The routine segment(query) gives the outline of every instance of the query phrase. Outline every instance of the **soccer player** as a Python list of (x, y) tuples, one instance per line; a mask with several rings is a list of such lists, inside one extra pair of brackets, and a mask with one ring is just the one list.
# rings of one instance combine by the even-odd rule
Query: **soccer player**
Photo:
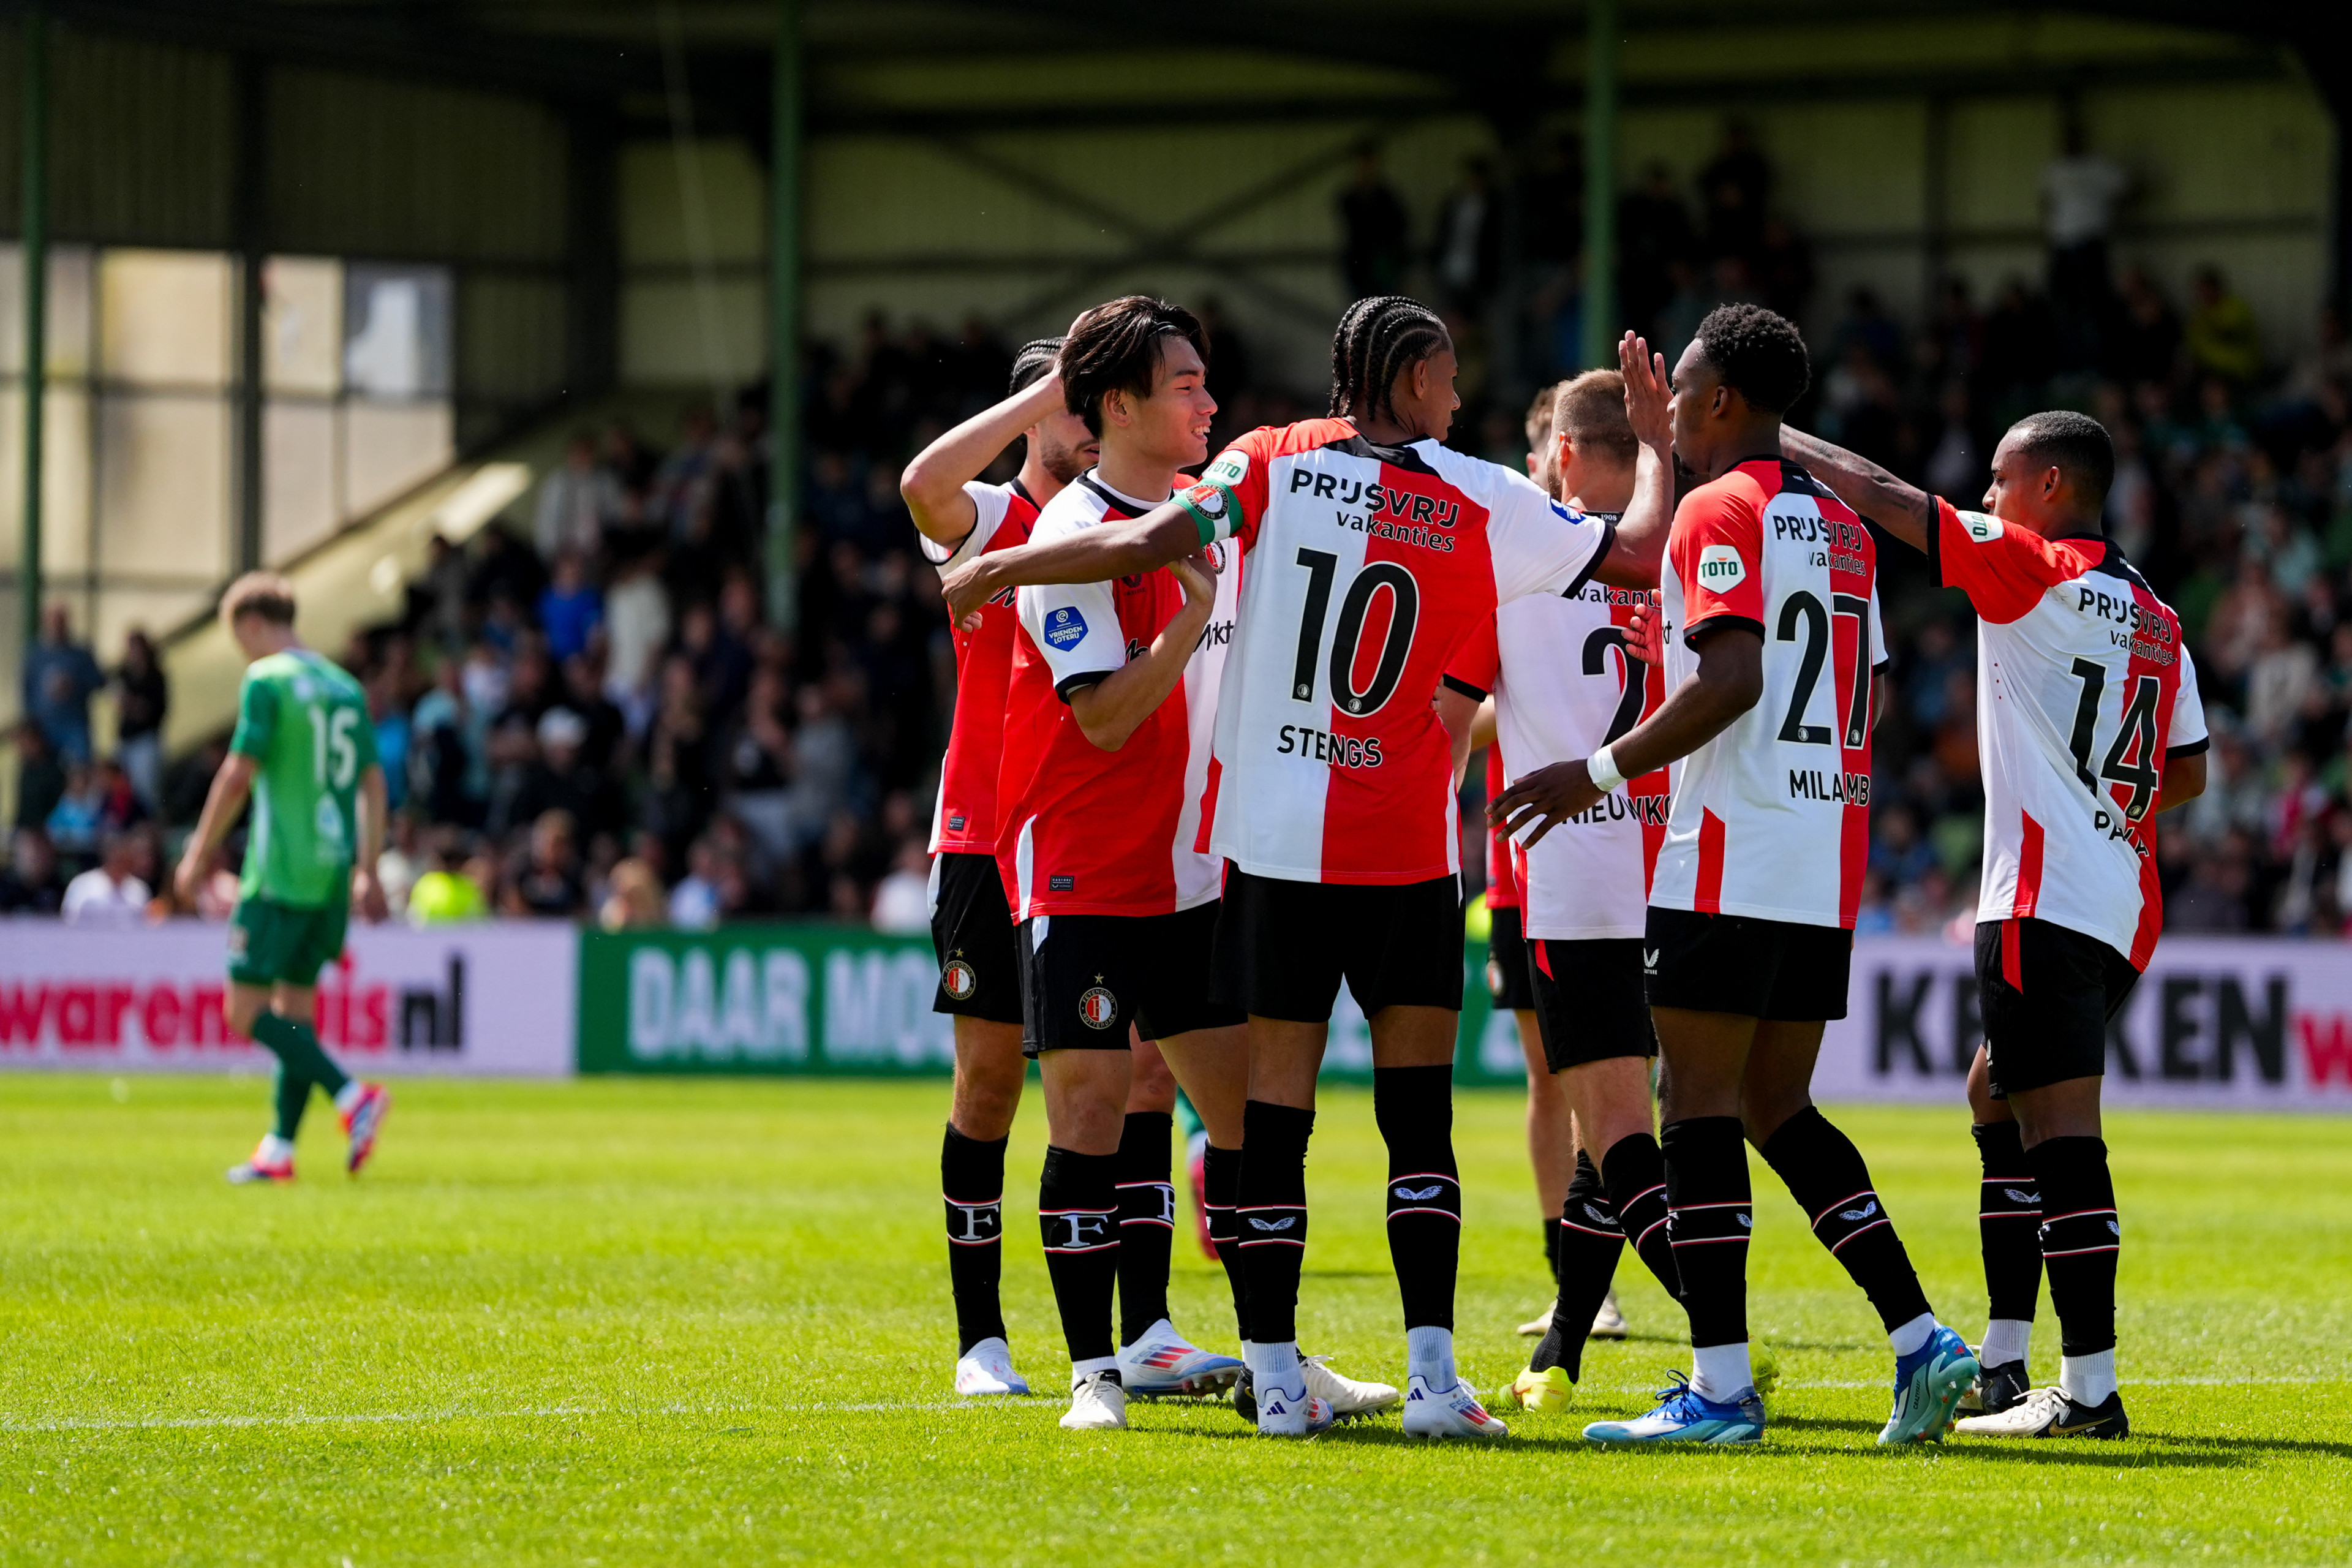
[[(1534, 847), (1509, 847), (1521, 874), (1528, 966), (1543, 1053), (1531, 1066), (1571, 1107), (1576, 1131), (1572, 1178), (1553, 1215), (1559, 1296), (1540, 1345), (1505, 1398), (1528, 1409), (1565, 1409), (1596, 1314), (1604, 1313), (1616, 1263), (1628, 1238), (1673, 1297), (1679, 1286), (1668, 1242), (1664, 1176), (1653, 1121), (1650, 1066), (1656, 1050), (1644, 990), (1641, 949), (1651, 868), (1666, 829), (1666, 774), (1662, 769), (1629, 781)], [(1621, 738), (1664, 700), (1664, 674), (1626, 649), (1633, 612), (1650, 604), (1648, 593), (1590, 583), (1574, 597), (1530, 596), (1504, 605), (1449, 666), (1443, 701), (1457, 705), (1491, 697), (1499, 732), (1497, 748), (1510, 778), (1584, 755)], [(1646, 442), (1664, 456), (1672, 438), (1662, 404), (1648, 404), (1655, 423), (1639, 434), (1629, 417), (1624, 377), (1617, 371), (1589, 371), (1559, 389), (1550, 474), (1571, 508), (1613, 520), (1633, 502), (1637, 453)]]
[(1656, 712), (1584, 761), (1555, 763), (1520, 779), (1491, 807), (1533, 850), (1552, 829), (1590, 811), (1624, 781), (1672, 764), (1670, 821), (1654, 868), (1643, 951), (1649, 1004), (1664, 1057), (1662, 1139), (1674, 1264), (1691, 1325), (1696, 1374), (1642, 1418), (1589, 1425), (1586, 1436), (1603, 1443), (1759, 1441), (1765, 1423), (1747, 1342), (1745, 1261), (1752, 1216), (1744, 1135), (1783, 1179), (1822, 1241), (1873, 1300), (1896, 1354), (1894, 1405), (1881, 1444), (1940, 1437), (1978, 1366), (1963, 1340), (1936, 1320), (1857, 1149), (1812, 1106), (1808, 1089), (1826, 1019), (1844, 1016), (1853, 926), (1866, 851), (1874, 678), (1881, 642), (1873, 537), (1850, 510), (1780, 451), (1780, 417), (1810, 379), (1804, 343), (1791, 322), (1744, 303), (1711, 311), (1674, 371), (1672, 414), (1675, 455), (1703, 481), (1676, 508), (1662, 611), (1668, 695)]
[[(1558, 1294), (1559, 1211), (1574, 1175), (1575, 1144), (1571, 1114), (1565, 1090), (1546, 1068), (1530, 984), (1517, 878), (1507, 839), (1491, 823), (1488, 827), (1486, 904), (1488, 919), (1486, 981), (1493, 1005), (1512, 1013), (1528, 1071), (1527, 1140), (1539, 1203), (1544, 1255)], [(1556, 494), (1557, 451), (1552, 439), (1552, 407), (1560, 383), (1541, 388), (1531, 403), (1525, 419), (1528, 476), (1548, 494)], [(1479, 704), (1465, 735), (1458, 713), (1448, 721), (1448, 729), (1472, 748), (1485, 748), (1487, 798), (1499, 794), (1506, 782), (1491, 701)], [(1554, 1307), (1548, 1307), (1537, 1319), (1517, 1327), (1522, 1335), (1540, 1335), (1549, 1330)], [(1465, 763), (1457, 757), (1457, 775)]]
[(314, 1031), (316, 974), (341, 956), (351, 906), (371, 921), (383, 920), (386, 905), (374, 871), (386, 820), (386, 792), (364, 693), (352, 675), (297, 641), (293, 588), (275, 574), (249, 573), (232, 584), (221, 601), (220, 618), (247, 661), (228, 757), (217, 773), (174, 875), (182, 907), (192, 908), (212, 851), (231, 829), (250, 796), (253, 809), (237, 901), (231, 915), (226, 1017), (232, 1029), (262, 1044), (278, 1059), (274, 1124), (249, 1159), (226, 1172), (234, 1184), (291, 1181), (296, 1134), (314, 1085), (331, 1095), (347, 1134), (346, 1171), (356, 1175), (371, 1156), (391, 1100), (383, 1086), (350, 1078), (326, 1055)]
[[(1129, 1127), (1130, 1025), (1153, 1040), (1205, 1122), (1213, 1161), (1228, 1162), (1239, 1151), (1247, 1057), (1240, 1011), (1211, 1001), (1205, 984), (1220, 898), (1216, 862), (1194, 845), (1208, 762), (1207, 731), (1231, 636), (1237, 574), (1221, 574), (1196, 549), (1168, 569), (1018, 592), (996, 857), (1013, 903), (1025, 1049), (1040, 1060), (1051, 1136), (1039, 1188), (1040, 1229), (1072, 1363), (1072, 1403), (1061, 1424), (1071, 1429), (1123, 1428), (1128, 1394), (1204, 1394), (1231, 1386), (1244, 1363), (1192, 1346), (1171, 1326), (1165, 1296), (1173, 1215), (1168, 1117), (1148, 1129)], [(1183, 465), (1203, 461), (1214, 404), (1205, 390), (1206, 337), (1189, 311), (1138, 295), (1100, 305), (1076, 321), (1058, 355), (1058, 391), (1100, 444), (1100, 460), (1040, 510), (1034, 539), (1084, 537), (1165, 502)], [(1128, 1247), (1152, 1248), (1157, 1295), (1121, 1263)], [(1120, 1337), (1111, 1337), (1113, 1283), (1121, 1294)]]
[[(1461, 1199), (1451, 1136), (1451, 1076), (1462, 991), (1458, 839), (1450, 741), (1433, 707), (1444, 661), (1503, 600), (1580, 591), (1591, 577), (1649, 587), (1667, 531), (1669, 482), (1664, 461), (1647, 452), (1635, 502), (1620, 528), (1566, 510), (1522, 475), (1441, 446), (1456, 405), (1454, 346), (1434, 311), (1391, 295), (1351, 305), (1335, 335), (1330, 416), (1244, 434), (1174, 501), (1129, 521), (983, 557), (948, 578), (950, 607), (961, 618), (1009, 584), (1097, 581), (1159, 568), (1209, 547), (1238, 543), (1246, 563), (1210, 770), (1207, 843), (1227, 864), (1214, 957), (1214, 994), (1249, 1014), (1249, 1084), (1238, 1204), (1249, 1331), (1244, 1342), (1261, 1434), (1303, 1436), (1318, 1422), (1311, 1370), (1296, 1345), (1297, 1289), (1308, 1226), (1303, 1169), (1329, 1016), (1343, 977), (1371, 1024), (1376, 1119), (1389, 1151), (1388, 1226), (1409, 1345), (1404, 1429), (1416, 1436), (1496, 1437), (1504, 1431), (1455, 1372), (1452, 1329)], [(1621, 353), (1663, 393), (1645, 350), (1630, 337)]]
[[(1983, 511), (1961, 511), (1828, 442), (1786, 431), (1782, 448), (1892, 536), (1926, 552), (1937, 583), (1964, 591), (1979, 618), (1979, 745), (1985, 763), (1986, 836), (1975, 960), (1986, 1039), (1970, 1070), (1969, 1093), (1983, 1173), (1980, 1233), (1991, 1320), (1980, 1348), (1982, 1415), (1959, 1423), (1959, 1431), (1998, 1436), (2122, 1437), (2129, 1429), (2116, 1373), (2114, 1306), (2120, 1230), (2099, 1109), (2106, 1031), (2151, 956), (2163, 923), (2152, 816), (2203, 793), (2208, 736), (2193, 664), (2177, 616), (2100, 529), (2115, 462), (2106, 429), (2081, 414), (2051, 411), (2019, 420), (1996, 447)], [(2044, 1269), (2060, 1321), (2063, 1355), (2058, 1386), (2029, 1393), (2026, 1363), (2034, 1303)]]
[[(1003, 1157), (1024, 1084), (1020, 993), (1010, 906), (996, 860), (999, 776), (1014, 634), (1014, 610), (1008, 598), (985, 606), (977, 630), (956, 627), (957, 698), (931, 833), (932, 934), (941, 973), (933, 1010), (952, 1016), (956, 1052), (954, 1084), (941, 1155), (950, 1282), (959, 1329), (953, 1387), (961, 1395), (1027, 1394), (1029, 1385), (1013, 1368), (1000, 1303)], [(1099, 440), (1065, 405), (1054, 363), (1062, 338), (1025, 343), (1014, 359), (1009, 396), (940, 437), (907, 465), (900, 484), (926, 557), (944, 571), (980, 554), (1025, 542), (1039, 509), (1095, 462)], [(1016, 437), (1025, 441), (1021, 469), (1006, 485), (982, 484), (978, 477)]]

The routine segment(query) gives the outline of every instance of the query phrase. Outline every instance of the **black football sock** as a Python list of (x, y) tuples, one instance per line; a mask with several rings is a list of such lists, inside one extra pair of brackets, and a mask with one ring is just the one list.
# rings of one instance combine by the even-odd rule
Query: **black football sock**
[(1787, 1120), (1759, 1150), (1811, 1219), (1813, 1234), (1866, 1293), (1890, 1333), (1932, 1311), (1859, 1150), (1814, 1107), (1809, 1105)]
[(279, 1068), (276, 1097), (278, 1137), (293, 1140), (308, 1100), (308, 1088), (314, 1083), (333, 1097), (351, 1080), (323, 1050), (311, 1026), (266, 1009), (257, 1016), (251, 1037), (269, 1050), (277, 1059)]
[(1388, 1151), (1387, 1230), (1407, 1331), (1428, 1326), (1452, 1331), (1461, 1229), (1461, 1193), (1452, 1141), (1452, 1067), (1448, 1065), (1373, 1068), (1375, 1119)]
[(1559, 1220), (1557, 1215), (1546, 1217), (1540, 1224), (1548, 1270), (1554, 1281), (1556, 1297), (1559, 1287), (1560, 1267)]
[(1707, 1117), (1668, 1122), (1662, 1130), (1661, 1147), (1670, 1213), (1669, 1231), (1694, 1348), (1744, 1344), (1749, 1340), (1745, 1310), (1745, 1265), (1752, 1220), (1752, 1201), (1742, 1125), (1738, 1117)]
[(1211, 1143), (1204, 1150), (1203, 1207), (1212, 1245), (1225, 1273), (1233, 1300), (1238, 1337), (1244, 1342), (1253, 1339), (1246, 1307), (1243, 1254), (1239, 1246), (1237, 1204), (1243, 1151), (1221, 1149)]
[(1303, 1165), (1316, 1115), (1313, 1111), (1251, 1100), (1244, 1107), (1244, 1141), (1237, 1185), (1236, 1227), (1242, 1257), (1252, 1342), (1263, 1344), (1295, 1342), (1298, 1285), (1308, 1229)]
[(960, 1356), (984, 1339), (1007, 1337), (1000, 1308), (1003, 1174), (1007, 1140), (982, 1141), (966, 1137), (950, 1124), (946, 1128), (940, 1162), (951, 1288), (957, 1319)]
[(1982, 1173), (1979, 1219), (1981, 1252), (1989, 1302), (1989, 1320), (2030, 1324), (2035, 1315), (2043, 1267), (2039, 1230), (2042, 1211), (2039, 1185), (2014, 1121), (1973, 1125), (1972, 1133), (1979, 1150)]
[(2039, 1238), (2053, 1305), (2060, 1325), (2063, 1354), (2068, 1358), (2098, 1354), (2115, 1348), (2115, 1289), (2121, 1237), (2105, 1143), (2099, 1138), (2074, 1136), (2048, 1139), (2025, 1152), (2039, 1180), (2042, 1216)]
[(273, 1133), (290, 1144), (296, 1140), (313, 1087), (309, 1079), (299, 1076), (280, 1060), (276, 1066), (273, 1089)]
[(1625, 1243), (1620, 1222), (1604, 1192), (1601, 1175), (1584, 1151), (1579, 1150), (1575, 1175), (1557, 1223), (1560, 1286), (1550, 1325), (1529, 1363), (1538, 1373), (1555, 1365), (1563, 1367), (1572, 1382), (1580, 1377), (1580, 1353), (1594, 1319), (1608, 1291)]
[(1645, 1132), (1623, 1137), (1602, 1155), (1601, 1173), (1611, 1205), (1625, 1237), (1672, 1299), (1680, 1300), (1683, 1287), (1671, 1242), (1665, 1169), (1658, 1141)]
[(1121, 1346), (1132, 1346), (1157, 1322), (1169, 1316), (1168, 1293), (1175, 1214), (1171, 1156), (1172, 1115), (1163, 1112), (1128, 1112), (1118, 1155), (1117, 1192), (1120, 1241), (1118, 1271)]
[(1040, 1178), (1039, 1220), (1048, 1269), (1073, 1365), (1108, 1359), (1114, 1354), (1110, 1311), (1120, 1247), (1116, 1191), (1117, 1155), (1087, 1155), (1049, 1144)]

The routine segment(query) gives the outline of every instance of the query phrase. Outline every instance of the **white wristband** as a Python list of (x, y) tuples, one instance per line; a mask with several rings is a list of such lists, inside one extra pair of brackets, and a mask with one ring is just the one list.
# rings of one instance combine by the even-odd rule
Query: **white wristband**
[(1592, 752), (1587, 761), (1587, 767), (1592, 782), (1604, 795), (1613, 792), (1625, 783), (1625, 777), (1616, 765), (1610, 746), (1604, 744)]

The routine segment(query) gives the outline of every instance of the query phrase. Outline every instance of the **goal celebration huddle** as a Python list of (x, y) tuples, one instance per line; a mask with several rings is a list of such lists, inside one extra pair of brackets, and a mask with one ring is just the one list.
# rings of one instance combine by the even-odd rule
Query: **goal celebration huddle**
[[(1334, 334), (1329, 414), (1209, 448), (1208, 336), (1186, 310), (1144, 296), (1109, 300), (1018, 355), (1009, 396), (939, 438), (907, 468), (902, 489), (955, 617), (958, 697), (931, 839), (938, 1010), (953, 1015), (957, 1074), (940, 1160), (961, 1394), (1026, 1394), (998, 1304), (1008, 1137), (1032, 1059), (1041, 1074), (1048, 1137), (1035, 1210), (1070, 1367), (1067, 1428), (1121, 1428), (1129, 1397), (1229, 1395), (1262, 1436), (1301, 1436), (1395, 1407), (1412, 1436), (1501, 1440), (1496, 1408), (1565, 1409), (1592, 1332), (1622, 1332), (1611, 1288), (1627, 1244), (1687, 1316), (1693, 1362), (1646, 1415), (1584, 1428), (1597, 1444), (1758, 1442), (1769, 1426), (1770, 1361), (1749, 1352), (1750, 1145), (1880, 1315), (1890, 1345), (1892, 1404), (1880, 1443), (2125, 1434), (2113, 1319), (2121, 1233), (2098, 1110), (2106, 1026), (2149, 959), (2161, 921), (2152, 818), (2202, 790), (2206, 729), (2179, 622), (2098, 528), (2116, 459), (2105, 429), (2079, 414), (2031, 415), (2001, 438), (1980, 511), (1923, 494), (1843, 449), (1782, 426), (1811, 376), (1797, 329), (1753, 305), (1716, 310), (1672, 368), (1628, 333), (1617, 370), (1587, 372), (1538, 399), (1526, 474), (1444, 446), (1456, 404), (1454, 348), (1434, 311), (1391, 295), (1350, 306)], [(1988, 1314), (1973, 1345), (1927, 1299), (1862, 1152), (1810, 1099), (1825, 1022), (1845, 1016), (1885, 665), (1875, 533), (1915, 550), (1978, 614), (1987, 843), (1975, 955), (1987, 1037), (1970, 1077)], [(1486, 1399), (1455, 1370), (1454, 1300), (1463, 1207), (1452, 1130), (1452, 1067), (1465, 980), (1456, 788), (1477, 746), (1490, 748), (1495, 1001), (1516, 1013), (1530, 1067), (1529, 1142), (1558, 1292), (1525, 1373)], [(1343, 983), (1370, 1023), (1385, 1214), (1406, 1339), (1401, 1386), (1359, 1379), (1314, 1353), (1306, 1172), (1328, 1023)], [(1167, 1300), (1177, 1216), (1171, 1142), (1181, 1109), (1206, 1135), (1194, 1180), (1234, 1320), (1177, 1327)], [(2057, 1387), (2027, 1385), (2027, 1342), (2046, 1271), (2064, 1352)], [(1018, 478), (979, 479), (1017, 441)]]

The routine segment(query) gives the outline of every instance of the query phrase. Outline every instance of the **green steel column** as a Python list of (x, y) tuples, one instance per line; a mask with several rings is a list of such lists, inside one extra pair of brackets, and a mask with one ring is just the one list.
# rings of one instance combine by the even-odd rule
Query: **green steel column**
[(1616, 162), (1619, 21), (1618, 0), (1589, 0), (1584, 130), (1585, 194), (1582, 361), (1586, 368), (1615, 366), (1619, 319), (1615, 273)]
[(22, 637), (28, 649), (38, 638), (42, 594), (43, 420), (46, 386), (47, 173), (47, 74), (46, 21), (41, 5), (32, 5), (25, 12), (22, 77), (22, 205), (24, 392), (22, 537), (19, 576), (22, 603)]
[(779, 0), (773, 68), (770, 227), (771, 490), (768, 510), (769, 608), (772, 620), (782, 629), (794, 630), (797, 613), (795, 527), (800, 499), (802, 424), (798, 367), (800, 346), (803, 88), (801, 5), (798, 0)]

